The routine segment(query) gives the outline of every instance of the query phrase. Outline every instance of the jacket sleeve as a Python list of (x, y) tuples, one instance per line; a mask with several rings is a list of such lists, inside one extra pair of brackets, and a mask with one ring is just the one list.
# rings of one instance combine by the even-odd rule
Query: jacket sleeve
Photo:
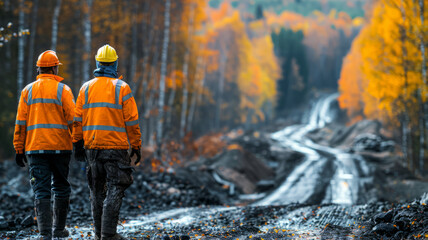
[(73, 123), (74, 114), (75, 108), (75, 102), (74, 97), (71, 90), (68, 86), (64, 86), (62, 97), (61, 101), (63, 106), (63, 110), (64, 116), (66, 120), (71, 133), (72, 133)]
[(72, 136), (72, 140), (74, 143), (79, 141), (83, 139), (82, 120), (82, 111), (84, 100), (85, 95), (84, 93), (85, 85), (83, 85), (79, 93), (74, 111), (74, 118)]
[(21, 93), (20, 99), (19, 101), (16, 119), (13, 142), (15, 150), (17, 154), (23, 154), (25, 150), (26, 129), (27, 121), (27, 116), (28, 106), (24, 95), (28, 94), (25, 88)]
[(123, 92), (122, 96), (123, 114), (126, 130), (132, 149), (141, 149), (141, 134), (139, 124), (138, 110), (136, 104), (136, 103), (129, 85), (125, 84), (125, 86), (121, 88)]

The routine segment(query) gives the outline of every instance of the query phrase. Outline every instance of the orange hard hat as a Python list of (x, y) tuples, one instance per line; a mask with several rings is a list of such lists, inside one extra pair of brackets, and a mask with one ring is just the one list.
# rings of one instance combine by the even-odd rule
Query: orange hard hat
[(62, 63), (60, 63), (55, 51), (49, 50), (47, 50), (39, 55), (36, 66), (37, 65), (39, 67), (50, 67), (60, 65), (62, 65)]

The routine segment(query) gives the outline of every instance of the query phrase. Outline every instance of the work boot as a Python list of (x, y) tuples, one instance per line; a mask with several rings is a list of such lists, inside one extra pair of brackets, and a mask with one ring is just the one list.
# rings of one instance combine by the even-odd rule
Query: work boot
[(50, 199), (36, 199), (35, 202), (35, 207), (37, 222), (39, 233), (41, 236), (40, 240), (41, 239), (45, 240), (53, 238), (52, 237), (52, 218), (51, 203)]
[(128, 240), (128, 238), (126, 238), (121, 235), (117, 233), (115, 234), (111, 234), (113, 235), (107, 234), (102, 234), (102, 236), (101, 240)]
[(64, 238), (69, 236), (69, 233), (67, 229), (65, 229), (66, 221), (69, 208), (69, 199), (55, 199), (54, 202), (54, 207), (53, 214), (54, 212), (53, 231), (53, 237)]

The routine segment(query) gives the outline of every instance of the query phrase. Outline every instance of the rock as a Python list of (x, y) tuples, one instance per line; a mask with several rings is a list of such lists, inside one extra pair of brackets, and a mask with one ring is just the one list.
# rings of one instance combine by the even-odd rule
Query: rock
[(398, 230), (398, 228), (393, 226), (391, 223), (379, 223), (381, 224), (377, 224), (372, 230), (372, 232), (373, 232), (380, 235), (393, 236)]
[(352, 147), (351, 147), (353, 151), (358, 152), (368, 151), (377, 152), (382, 152), (387, 151), (391, 152), (395, 150), (394, 149), (395, 143), (392, 141), (387, 141), (383, 140), (380, 136), (370, 133), (364, 133), (359, 135), (353, 140)]
[(35, 221), (33, 216), (31, 214), (29, 215), (22, 220), (21, 223), (20, 223), (22, 227), (29, 227), (35, 225)]
[(9, 226), (8, 222), (4, 221), (0, 221), (0, 230), (4, 230), (8, 228)]
[(394, 236), (395, 239), (404, 239), (404, 235), (405, 236), (403, 231), (398, 231)]
[(391, 210), (385, 213), (380, 213), (374, 216), (374, 220), (376, 224), (383, 222), (391, 222), (392, 218), (393, 218), (394, 212), (395, 211)]
[(171, 195), (174, 194), (179, 194), (180, 193), (180, 189), (179, 191), (178, 189), (173, 187), (169, 187), (167, 190), (167, 193)]

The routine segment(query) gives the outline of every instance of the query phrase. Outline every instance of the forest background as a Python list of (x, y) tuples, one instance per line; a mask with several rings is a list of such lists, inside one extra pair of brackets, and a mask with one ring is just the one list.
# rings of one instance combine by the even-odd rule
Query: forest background
[(425, 0), (255, 0), (249, 1), (213, 0), (209, 1), (191, 0), (164, 1), (150, 0), (45, 0), (0, 0), (0, 56), (2, 60), (0, 75), (4, 85), (0, 90), (0, 157), (5, 158), (13, 156), (12, 138), (18, 96), (23, 87), (35, 79), (35, 62), (38, 55), (46, 49), (56, 50), (63, 65), (60, 69), (60, 74), (76, 95), (82, 83), (92, 78), (95, 65), (94, 56), (98, 48), (107, 43), (116, 48), (119, 56), (119, 72), (130, 85), (138, 105), (145, 148), (155, 149), (170, 143), (236, 128), (253, 129), (270, 124), (279, 117), (287, 117), (322, 90), (340, 91), (339, 103), (347, 112), (351, 123), (367, 118), (381, 121), (390, 132), (390, 136), (400, 142), (404, 159), (411, 170), (423, 169), (426, 158), (426, 80), (426, 46), (427, 42)]

